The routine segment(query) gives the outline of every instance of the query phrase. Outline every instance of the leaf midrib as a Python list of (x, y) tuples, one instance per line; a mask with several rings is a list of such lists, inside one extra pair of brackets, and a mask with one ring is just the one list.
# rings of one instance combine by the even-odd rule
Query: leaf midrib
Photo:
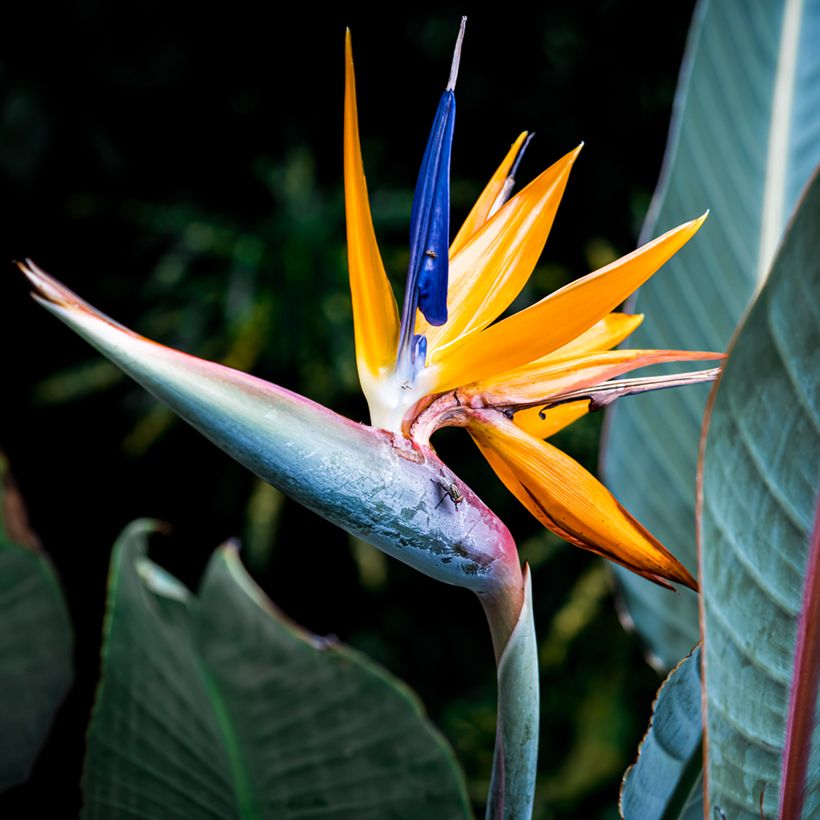
[(770, 127), (765, 171), (763, 203), (756, 283), (756, 292), (760, 289), (766, 280), (783, 232), (789, 156), (788, 146), (791, 138), (792, 111), (803, 7), (803, 0), (786, 0), (783, 14), (770, 119)]
[(195, 642), (193, 655), (196, 668), (210, 701), (217, 724), (224, 741), (224, 749), (229, 762), (231, 777), (234, 787), (239, 820), (257, 820), (262, 817), (261, 809), (257, 801), (237, 730), (218, 685), (204, 660), (198, 642)]

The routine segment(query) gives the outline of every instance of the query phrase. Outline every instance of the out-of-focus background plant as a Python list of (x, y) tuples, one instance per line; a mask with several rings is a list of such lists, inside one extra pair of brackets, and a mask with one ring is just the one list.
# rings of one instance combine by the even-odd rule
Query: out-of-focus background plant
[[(125, 15), (109, 4), (86, 2), (64, 7), (46, 21), (8, 15), (4, 29), (19, 34), (0, 53), (0, 169), (6, 206), (2, 247), (8, 259), (29, 255), (113, 316), (148, 336), (288, 386), (360, 421), (367, 417), (355, 373), (345, 254), (341, 178), (342, 50), (344, 25), (356, 32), (360, 114), (374, 218), (388, 272), (399, 287), (407, 264), (407, 228), (413, 186), (429, 120), (418, 115), (441, 88), (460, 7), (414, 8), (381, 20), (343, 9), (321, 20), (312, 9), (280, 11), (268, 19), (241, 3), (212, 14), (147, 3)], [(195, 589), (216, 544), (240, 534), (244, 560), (266, 592), (294, 619), (319, 634), (333, 633), (380, 662), (415, 689), (465, 768), (470, 796), (478, 808), (485, 798), (495, 725), (495, 676), (481, 612), (468, 594), (436, 584), (357, 542), (250, 476), (29, 302), (20, 276), (0, 277), (5, 385), (0, 411), (0, 436), (37, 529), (63, 581), (76, 638), (76, 680), (29, 781), (0, 796), (0, 811), (11, 816), (57, 800), (69, 817), (77, 812), (84, 731), (96, 683), (106, 574), (112, 545), (125, 522), (145, 514), (172, 524), (170, 533), (151, 542), (151, 557)], [(582, 6), (558, 3), (501, 20), (473, 16), (463, 58), (453, 165), (453, 221), (457, 225), (513, 137), (524, 127), (538, 132), (520, 175), (544, 166), (584, 138), (588, 147), (575, 169), (543, 258), (520, 300), (525, 304), (634, 247), (659, 171), (692, 5), (665, 9), (663, 31), (647, 36), (648, 4), (601, 2)], [(535, 817), (615, 817), (618, 784), (638, 745), (660, 677), (645, 661), (643, 645), (617, 622), (609, 569), (541, 530), (499, 485), (479, 456), (442, 434), (435, 441), (449, 463), (508, 524), (532, 568), (542, 687), (541, 745)], [(601, 417), (594, 413), (564, 431), (556, 443), (592, 469), (596, 463)], [(652, 633), (649, 644), (667, 667), (684, 654), (676, 649), (665, 657)], [(663, 477), (646, 475), (647, 485), (664, 497)], [(664, 322), (663, 310), (655, 306), (646, 321)], [(707, 346), (695, 337), (669, 346)]]

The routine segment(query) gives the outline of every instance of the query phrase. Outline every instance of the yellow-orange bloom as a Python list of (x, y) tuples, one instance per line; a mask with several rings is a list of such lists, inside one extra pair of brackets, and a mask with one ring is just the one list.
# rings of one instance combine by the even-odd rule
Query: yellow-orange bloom
[[(433, 325), (408, 297), (402, 323), (380, 256), (371, 220), (359, 141), (350, 33), (347, 37), (344, 146), (349, 265), (359, 377), (370, 408), (372, 423), (424, 443), (441, 426), (465, 426), (502, 481), (544, 525), (571, 543), (610, 558), (661, 584), (666, 578), (695, 588), (694, 578), (587, 470), (543, 440), (587, 413), (625, 394), (714, 378), (714, 369), (673, 377), (611, 381), (638, 368), (657, 363), (721, 358), (721, 354), (685, 351), (611, 350), (637, 327), (644, 317), (612, 312), (697, 232), (707, 215), (681, 225), (606, 266), (571, 283), (520, 312), (496, 322), (520, 293), (542, 252), (580, 146), (565, 155), (511, 198), (516, 162), (526, 144), (526, 131), (518, 137), (477, 201), (449, 248), (449, 284), (445, 264), (446, 322)], [(402, 339), (413, 339), (412, 351), (402, 350)], [(435, 251), (422, 250), (435, 260)]]

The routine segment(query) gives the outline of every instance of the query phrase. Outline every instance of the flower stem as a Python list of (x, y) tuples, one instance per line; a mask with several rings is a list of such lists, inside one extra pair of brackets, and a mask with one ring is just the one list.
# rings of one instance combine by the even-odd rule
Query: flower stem
[(485, 816), (485, 820), (528, 820), (532, 815), (537, 757), (539, 721), (539, 688), (538, 661), (531, 601), (531, 586), (529, 568), (525, 565), (521, 587), (504, 596), (482, 599), (490, 627), (497, 661), (498, 699), (498, 715), (492, 774)]

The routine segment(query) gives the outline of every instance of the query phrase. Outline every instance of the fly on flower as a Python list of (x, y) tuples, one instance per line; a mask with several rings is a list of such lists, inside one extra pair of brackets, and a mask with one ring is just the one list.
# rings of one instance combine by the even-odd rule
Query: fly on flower
[(624, 395), (715, 379), (716, 368), (675, 376), (613, 380), (640, 367), (659, 363), (719, 359), (723, 354), (691, 351), (615, 349), (644, 318), (612, 311), (653, 274), (697, 232), (707, 215), (679, 226), (616, 261), (573, 282), (514, 315), (499, 320), (526, 283), (544, 247), (571, 170), (582, 146), (574, 148), (512, 197), (517, 164), (530, 136), (519, 135), (450, 244), (449, 240), (449, 170), (455, 115), (455, 84), (465, 26), (462, 20), (449, 79), (436, 112), (415, 192), (411, 218), (410, 261), (401, 316), (383, 266), (373, 228), (360, 147), (351, 38), (347, 33), (344, 144), (348, 253), (358, 371), (373, 424), (426, 445), (433, 431), (445, 426), (464, 426), (507, 488), (549, 529), (576, 546), (596, 552), (666, 587), (666, 579), (697, 588), (693, 577), (589, 472), (545, 440), (574, 421)]

